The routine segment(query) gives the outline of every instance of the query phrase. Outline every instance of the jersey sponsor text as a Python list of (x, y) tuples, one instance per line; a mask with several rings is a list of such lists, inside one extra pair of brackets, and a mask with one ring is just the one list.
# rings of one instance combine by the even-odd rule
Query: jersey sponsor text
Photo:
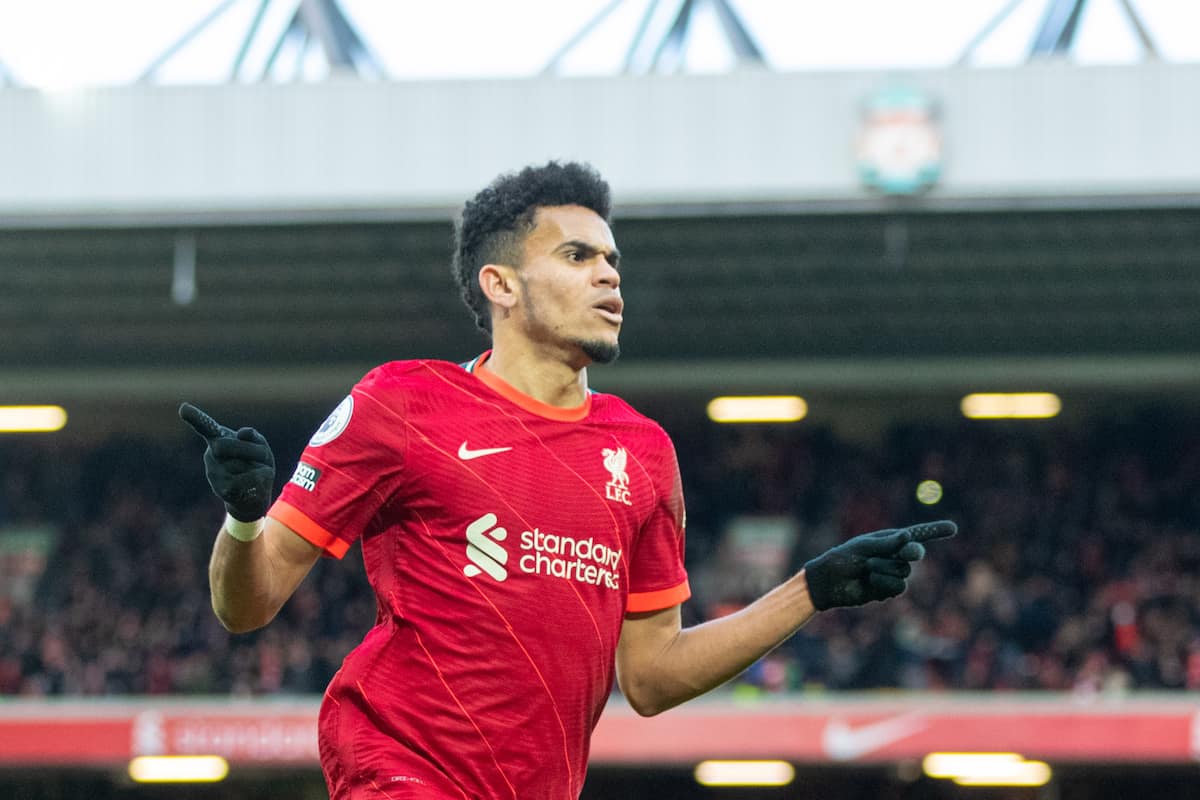
[[(527, 552), (517, 560), (517, 567), (526, 574), (543, 575), (604, 587), (614, 590), (620, 589), (619, 568), (623, 552), (595, 541), (594, 537), (580, 538), (546, 532), (536, 528), (520, 533), (519, 548)], [(507, 580), (508, 551), (500, 544), (507, 539), (507, 529), (498, 526), (498, 516), (488, 512), (467, 526), (466, 533), (466, 554), (471, 563), (463, 567), (463, 574), (473, 578), (485, 573), (498, 582)]]
[(622, 550), (615, 550), (595, 541), (593, 537), (578, 539), (569, 536), (544, 532), (536, 528), (532, 531), (524, 531), (521, 535), (521, 549), (533, 552), (520, 557), (519, 568), (526, 573), (548, 575), (598, 586), (602, 585), (614, 590), (620, 588), (618, 567), (622, 554)]
[(296, 469), (289, 482), (296, 485), (310, 493), (314, 490), (321, 475), (321, 471), (315, 467), (301, 460), (297, 465)]

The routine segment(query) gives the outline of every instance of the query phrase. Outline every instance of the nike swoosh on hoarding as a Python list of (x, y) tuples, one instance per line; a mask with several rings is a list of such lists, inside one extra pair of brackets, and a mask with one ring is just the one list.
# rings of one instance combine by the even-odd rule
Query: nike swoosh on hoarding
[(909, 713), (854, 727), (839, 718), (830, 719), (823, 728), (821, 736), (822, 748), (833, 761), (846, 761), (856, 759), (909, 737), (925, 728), (927, 723), (916, 713)]
[(489, 448), (479, 449), (469, 449), (465, 440), (460, 446), (458, 452), (458, 456), (462, 461), (470, 460), (485, 456), (499, 453), (511, 450), (512, 447)]

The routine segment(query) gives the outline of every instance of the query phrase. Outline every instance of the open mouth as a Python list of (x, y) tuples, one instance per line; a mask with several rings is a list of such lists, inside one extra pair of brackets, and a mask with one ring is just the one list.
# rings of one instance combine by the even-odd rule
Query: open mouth
[(596, 304), (593, 308), (603, 317), (610, 322), (620, 324), (622, 321), (623, 302), (618, 298), (612, 298)]

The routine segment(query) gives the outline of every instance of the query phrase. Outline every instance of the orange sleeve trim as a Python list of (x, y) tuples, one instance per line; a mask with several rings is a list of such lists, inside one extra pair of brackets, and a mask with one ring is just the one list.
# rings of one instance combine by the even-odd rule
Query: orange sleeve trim
[(627, 602), (626, 612), (641, 612), (662, 610), (681, 604), (691, 596), (689, 584), (686, 579), (681, 583), (671, 588), (655, 591), (629, 594)]
[(323, 528), (298, 509), (283, 500), (277, 500), (268, 512), (269, 516), (280, 522), (311, 543), (337, 558), (342, 558), (349, 549), (348, 543)]

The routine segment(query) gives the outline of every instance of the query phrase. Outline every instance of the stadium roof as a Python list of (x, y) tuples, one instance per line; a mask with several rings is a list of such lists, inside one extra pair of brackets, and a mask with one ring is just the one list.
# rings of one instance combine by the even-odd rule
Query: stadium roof
[[(932, 68), (963, 61), (986, 66), (1018, 65), (1034, 54), (1063, 53), (1082, 63), (1127, 63), (1145, 58), (1151, 50), (1169, 61), (1200, 61), (1200, 43), (1191, 33), (1200, 28), (1200, 4), (1161, 0), (911, 0), (902, 4), (884, 0), (813, 0), (784, 3), (768, 0), (510, 0), (504, 4), (465, 0), (397, 4), (380, 0), (111, 0), (104, 3), (80, 3), (69, 0), (0, 0), (0, 82), (49, 88), (127, 83), (142, 77), (155, 64), (154, 79), (169, 83), (220, 82), (232, 77), (257, 79), (269, 62), (273, 79), (320, 79), (330, 68), (312, 42), (334, 42), (336, 33), (291, 25), (295, 19), (331, 10), (346, 17), (347, 28), (379, 62), (382, 74), (395, 79), (515, 77), (539, 74), (553, 61), (562, 75), (606, 74), (637, 65), (636, 43), (657, 42), (642, 54), (643, 65), (698, 71), (723, 71), (738, 63), (738, 40), (730, 34), (730, 16), (736, 17), (768, 67), (778, 70)], [(677, 59), (663, 61), (652, 58), (664, 42), (678, 46)], [(680, 32), (674, 24), (685, 14), (689, 23)]]
[[(630, 256), (624, 287), (629, 309), (620, 365), (604, 374), (604, 387), (775, 391), (791, 386), (838, 391), (1111, 388), (1151, 391), (1200, 387), (1200, 305), (1194, 268), (1200, 218), (1196, 209), (849, 214), (621, 220), (617, 228), (622, 247)], [(467, 358), (484, 348), (456, 294), (448, 269), (448, 222), (212, 227), (185, 235), (169, 229), (0, 230), (0, 262), (16, 266), (0, 307), (6, 335), (0, 340), (0, 376), (10, 397), (37, 399), (100, 395), (154, 397), (180, 389), (282, 398), (342, 389), (378, 361), (410, 357)], [(184, 235), (190, 261), (170, 269)]]

